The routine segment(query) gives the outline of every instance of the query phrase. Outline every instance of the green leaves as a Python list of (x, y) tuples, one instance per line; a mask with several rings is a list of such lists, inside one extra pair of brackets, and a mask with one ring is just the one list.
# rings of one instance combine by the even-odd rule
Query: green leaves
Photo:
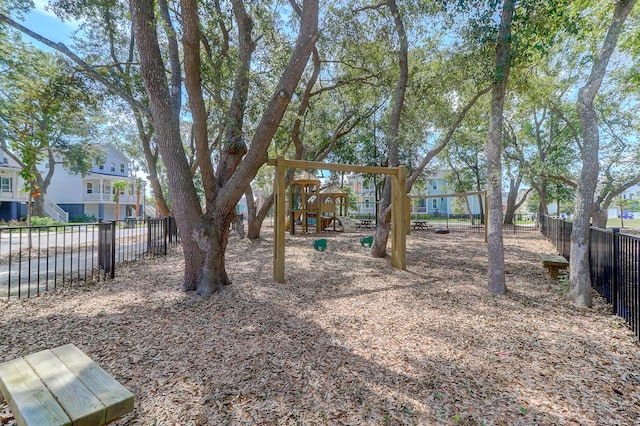
[[(86, 173), (91, 166), (91, 161), (95, 156), (90, 155), (83, 144), (94, 135), (95, 128), (92, 119), (92, 115), (99, 101), (92, 93), (85, 80), (70, 67), (68, 63), (58, 56), (37, 50), (17, 40), (16, 45), (2, 55), (2, 61), (9, 78), (0, 80), (0, 126), (4, 143), (3, 149), (18, 162), (22, 168), (21, 175), (25, 182), (25, 190), (32, 192), (36, 190), (45, 192), (48, 181), (37, 168), (38, 164), (48, 158), (51, 166), (57, 161), (64, 161), (72, 166), (72, 171)], [(49, 166), (48, 175), (53, 174), (53, 167)]]

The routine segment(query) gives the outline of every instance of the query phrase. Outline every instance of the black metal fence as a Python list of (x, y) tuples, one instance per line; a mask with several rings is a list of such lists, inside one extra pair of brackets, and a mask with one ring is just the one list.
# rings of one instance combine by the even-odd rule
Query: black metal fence
[[(435, 213), (414, 213), (411, 213), (411, 229), (430, 229), (441, 228), (465, 232), (476, 233), (485, 233), (485, 228), (484, 224), (485, 220), (484, 215), (455, 214)], [(539, 230), (534, 216), (527, 214), (514, 214), (510, 215), (503, 215), (503, 235), (529, 233), (537, 233)], [(373, 224), (376, 218), (374, 213), (350, 213), (349, 216), (353, 219), (362, 221)]]
[(542, 215), (540, 217), (540, 230), (544, 236), (548, 238), (553, 243), (560, 254), (568, 260), (570, 260), (570, 238), (572, 230), (572, 222), (563, 219)]
[(179, 238), (174, 218), (170, 217), (149, 219), (128, 218), (123, 221), (65, 225), (21, 227), (0, 227), (0, 297), (30, 297), (55, 289), (63, 284), (96, 281), (115, 277), (116, 265), (126, 262), (135, 261), (151, 256), (167, 254), (167, 246), (178, 244)]
[[(636, 335), (640, 338), (640, 238), (633, 236), (621, 234), (617, 228), (606, 229), (590, 227), (590, 247), (589, 258), (592, 287), (602, 295), (608, 303), (612, 304), (612, 312), (625, 319)], [(556, 247), (565, 258), (570, 259), (570, 238), (572, 223), (564, 220), (541, 216), (541, 231)]]

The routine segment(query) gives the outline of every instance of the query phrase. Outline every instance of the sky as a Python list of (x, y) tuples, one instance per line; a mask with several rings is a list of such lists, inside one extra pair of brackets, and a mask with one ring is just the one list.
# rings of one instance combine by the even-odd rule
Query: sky
[[(34, 10), (25, 15), (25, 19), (21, 23), (31, 30), (49, 39), (54, 42), (61, 42), (67, 45), (67, 47), (71, 47), (72, 40), (71, 37), (74, 31), (79, 28), (79, 22), (63, 22), (51, 12), (46, 10), (47, 0), (34, 0), (36, 6)], [(51, 51), (52, 49), (27, 36), (23, 36), (24, 40), (43, 50)], [(142, 172), (137, 172), (137, 177), (142, 177), (146, 182), (146, 174)], [(150, 188), (147, 184), (147, 196), (150, 196)]]
[[(51, 12), (45, 10), (47, 0), (35, 0), (36, 8), (26, 15), (23, 25), (35, 32), (55, 42), (61, 42), (69, 45), (71, 40), (70, 37), (73, 31), (77, 29), (79, 25), (77, 22), (62, 22)], [(25, 41), (30, 42), (40, 48), (50, 50), (50, 49), (30, 38), (25, 36)]]

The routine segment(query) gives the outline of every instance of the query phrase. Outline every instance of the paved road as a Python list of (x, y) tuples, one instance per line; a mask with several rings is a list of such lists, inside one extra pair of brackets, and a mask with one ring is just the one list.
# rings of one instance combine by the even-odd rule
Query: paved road
[[(99, 266), (98, 255), (98, 233), (97, 226), (73, 227), (73, 232), (41, 232), (32, 234), (30, 251), (28, 233), (3, 233), (0, 237), (0, 297), (6, 297), (9, 283), (11, 295), (18, 296), (18, 287), (23, 298), (28, 293), (37, 294), (39, 288), (43, 291), (70, 279), (79, 280), (94, 278)], [(147, 251), (147, 226), (129, 229), (125, 228), (116, 230), (116, 263), (141, 259)], [(12, 255), (9, 261), (10, 248)]]
[[(39, 249), (46, 250), (47, 247), (66, 247), (80, 244), (93, 243), (98, 241), (98, 225), (88, 225), (86, 226), (80, 226), (66, 227), (64, 233), (61, 229), (59, 232), (42, 230), (33, 231), (30, 237), (27, 231), (20, 232), (18, 231), (9, 232), (5, 230), (0, 231), (0, 255), (28, 249), (30, 239), (32, 249)], [(147, 236), (147, 226), (140, 226), (135, 228), (116, 228), (116, 238), (138, 237), (142, 235)]]

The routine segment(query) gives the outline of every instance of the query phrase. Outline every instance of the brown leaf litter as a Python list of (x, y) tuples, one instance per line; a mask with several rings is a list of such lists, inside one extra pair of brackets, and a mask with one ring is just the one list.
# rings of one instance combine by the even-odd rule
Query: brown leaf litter
[(480, 234), (415, 232), (407, 240), (407, 271), (394, 270), (387, 259), (372, 259), (358, 241), (361, 234), (327, 234), (327, 252), (314, 252), (312, 236), (286, 236), (286, 282), (280, 285), (272, 280), (272, 234), (267, 228), (264, 239), (252, 242), (231, 237), (226, 265), (234, 284), (206, 301), (180, 290), (184, 262), (180, 252), (120, 267), (115, 280), (61, 290), (36, 298), (0, 302), (0, 361), (73, 342), (136, 395), (135, 411), (114, 423), (121, 425), (321, 424), (422, 425), (633, 425), (640, 420), (640, 353), (638, 341), (622, 319), (609, 314), (609, 309), (598, 296), (592, 309), (576, 309), (565, 299), (563, 286), (551, 279), (538, 261), (538, 253), (554, 253), (553, 246), (539, 235), (505, 236), (507, 295), (495, 296), (486, 291), (487, 248)]

